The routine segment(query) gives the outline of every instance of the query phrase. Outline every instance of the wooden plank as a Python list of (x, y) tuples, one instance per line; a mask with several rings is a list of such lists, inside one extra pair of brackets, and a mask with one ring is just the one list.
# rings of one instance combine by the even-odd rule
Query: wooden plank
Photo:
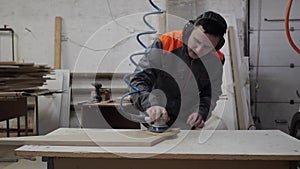
[(85, 130), (83, 129), (75, 130), (71, 130), (65, 129), (68, 131), (62, 131), (63, 133), (47, 135), (45, 136), (18, 137), (14, 138), (13, 137), (7, 138), (0, 138), (0, 145), (23, 145), (27, 144), (40, 145), (63, 146), (152, 146), (162, 141), (168, 137), (177, 134), (179, 131), (179, 129), (174, 129), (168, 133), (163, 133), (156, 136), (150, 135), (141, 130), (97, 130), (89, 129)]
[(238, 63), (237, 58), (237, 54), (235, 36), (233, 35), (235, 35), (233, 27), (232, 26), (228, 28), (229, 43), (230, 51), (232, 70), (234, 86), (235, 96), (237, 117), (238, 121), (238, 129), (242, 129), (243, 130), (248, 129), (246, 128), (245, 119), (245, 113), (243, 108), (243, 104), (242, 99), (243, 101), (242, 94), (242, 88), (240, 82), (240, 77)]
[(0, 65), (5, 65), (20, 66), (32, 66), (35, 64), (33, 63), (28, 63), (16, 62), (6, 61), (2, 61), (1, 60)]
[[(97, 146), (45, 146), (29, 145), (21, 147), (16, 150), (17, 155), (22, 156), (37, 156), (60, 157), (73, 157), (96, 158), (120, 158), (120, 155), (130, 157), (148, 157), (162, 159), (186, 159), (209, 160), (282, 160), (287, 161), (300, 160), (300, 141), (278, 130), (198, 130), (196, 131), (182, 130), (175, 136), (151, 147), (114, 146), (106, 147), (105, 148)], [(57, 132), (53, 132), (53, 135), (57, 135), (61, 133), (77, 133), (77, 129), (72, 129), (68, 130), (64, 129)]]
[(55, 47), (54, 64), (54, 68), (56, 69), (60, 69), (61, 67), (61, 30), (62, 18), (60, 16), (56, 16), (55, 19), (55, 42), (54, 42), (55, 44), (54, 49)]
[(35, 89), (45, 84), (46, 80), (50, 80), (51, 79), (45, 75), (52, 73), (53, 70), (51, 68), (44, 65), (35, 65), (31, 63), (6, 62), (0, 62), (0, 91), (7, 92), (7, 91), (11, 91), (30, 90)]

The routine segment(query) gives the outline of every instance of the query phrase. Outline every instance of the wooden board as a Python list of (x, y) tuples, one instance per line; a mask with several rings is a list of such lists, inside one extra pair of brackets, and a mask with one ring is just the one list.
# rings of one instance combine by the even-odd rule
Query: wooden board
[[(20, 156), (41, 156), (56, 157), (103, 158), (122, 158), (120, 155), (128, 157), (136, 157), (141, 158), (150, 156), (156, 159), (183, 159), (206, 160), (283, 160), (287, 161), (300, 160), (300, 141), (278, 130), (196, 130), (190, 131), (186, 130), (182, 130), (174, 137), (167, 139), (162, 142), (151, 147), (113, 146), (106, 147), (92, 146), (48, 146), (26, 145), (21, 147), (16, 150), (16, 154)], [(62, 133), (62, 131), (57, 131), (52, 134), (57, 134)], [(72, 132), (76, 132), (76, 128), (73, 131), (69, 129), (68, 133)]]
[(157, 136), (147, 134), (141, 130), (125, 130), (119, 129), (121, 130), (103, 129), (75, 129), (77, 130), (66, 128), (62, 128), (54, 133), (43, 136), (20, 137), (2, 138), (0, 140), (0, 145), (24, 145), (28, 144), (35, 145), (63, 146), (152, 146), (179, 132), (179, 129), (172, 129), (169, 133), (164, 133), (156, 135)]
[(230, 51), (232, 70), (234, 85), (235, 97), (236, 105), (236, 109), (238, 120), (238, 129), (242, 129), (243, 130), (247, 129), (245, 122), (245, 113), (243, 109), (243, 105), (242, 100), (243, 100), (242, 95), (242, 87), (240, 83), (240, 75), (238, 63), (237, 58), (236, 41), (235, 43), (234, 31), (233, 27), (229, 27), (228, 30), (228, 37), (229, 41)]
[(35, 65), (32, 63), (28, 63), (8, 62), (0, 62), (0, 91), (6, 92), (7, 91), (15, 91), (26, 90), (35, 89), (45, 84), (47, 80), (51, 80), (45, 76), (49, 74), (53, 71), (51, 68), (44, 65)]
[(61, 39), (62, 23), (62, 17), (58, 16), (56, 16), (55, 19), (55, 33), (54, 50), (55, 48), (54, 53), (54, 68), (56, 69), (60, 69), (61, 67)]

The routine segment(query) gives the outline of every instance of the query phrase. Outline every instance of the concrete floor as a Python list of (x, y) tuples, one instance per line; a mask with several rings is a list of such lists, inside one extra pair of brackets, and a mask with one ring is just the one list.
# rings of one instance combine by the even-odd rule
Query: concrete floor
[[(6, 146), (8, 145), (2, 146), (0, 144), (0, 169), (47, 169), (47, 164), (44, 162), (42, 162), (41, 157), (34, 157), (26, 159), (21, 159), (20, 157), (16, 156), (14, 150), (20, 146)], [(0, 137), (6, 137), (6, 133), (7, 132), (4, 131), (0, 132)], [(10, 135), (12, 137), (18, 136), (16, 132), (11, 132)], [(33, 135), (33, 133), (28, 133), (29, 135)], [(22, 137), (24, 134), (25, 133), (21, 133)]]
[(3, 169), (47, 169), (47, 165), (46, 162), (42, 162), (41, 157), (33, 157), (29, 159), (22, 159), (19, 157), (15, 155), (14, 150), (20, 146), (0, 146), (0, 168)]

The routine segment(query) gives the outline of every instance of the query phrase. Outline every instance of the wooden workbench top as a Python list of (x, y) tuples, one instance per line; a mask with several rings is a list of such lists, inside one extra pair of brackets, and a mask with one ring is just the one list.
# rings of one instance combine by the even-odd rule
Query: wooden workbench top
[[(134, 158), (175, 159), (207, 159), (230, 160), (300, 160), (300, 141), (278, 130), (195, 130), (193, 131), (185, 130), (178, 133), (177, 137), (173, 137), (151, 147), (107, 146), (48, 146), (26, 145), (16, 149), (16, 154), (20, 156), (37, 156), (60, 157), (73, 157), (96, 158), (120, 158), (127, 157)], [(77, 132), (82, 132), (81, 129), (60, 129), (49, 134), (65, 134)]]

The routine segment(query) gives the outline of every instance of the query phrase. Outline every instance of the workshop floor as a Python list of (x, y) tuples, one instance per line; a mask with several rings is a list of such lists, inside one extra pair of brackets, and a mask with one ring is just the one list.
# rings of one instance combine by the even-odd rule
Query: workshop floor
[[(20, 146), (0, 146), (0, 169), (47, 169), (47, 166), (45, 162), (42, 162), (40, 157), (35, 157), (28, 159), (20, 159), (20, 157), (16, 156), (14, 152), (15, 149), (19, 147)], [(6, 131), (2, 130), (0, 132), (0, 137), (6, 137)], [(17, 136), (17, 132), (13, 131), (10, 132), (10, 137), (15, 137)], [(29, 132), (28, 135), (35, 135), (31, 132)], [(26, 135), (23, 133), (21, 133), (21, 136)]]
[(42, 162), (41, 157), (34, 157), (26, 159), (22, 159), (14, 154), (14, 150), (20, 146), (0, 146), (0, 169), (47, 169), (47, 164), (44, 162)]

